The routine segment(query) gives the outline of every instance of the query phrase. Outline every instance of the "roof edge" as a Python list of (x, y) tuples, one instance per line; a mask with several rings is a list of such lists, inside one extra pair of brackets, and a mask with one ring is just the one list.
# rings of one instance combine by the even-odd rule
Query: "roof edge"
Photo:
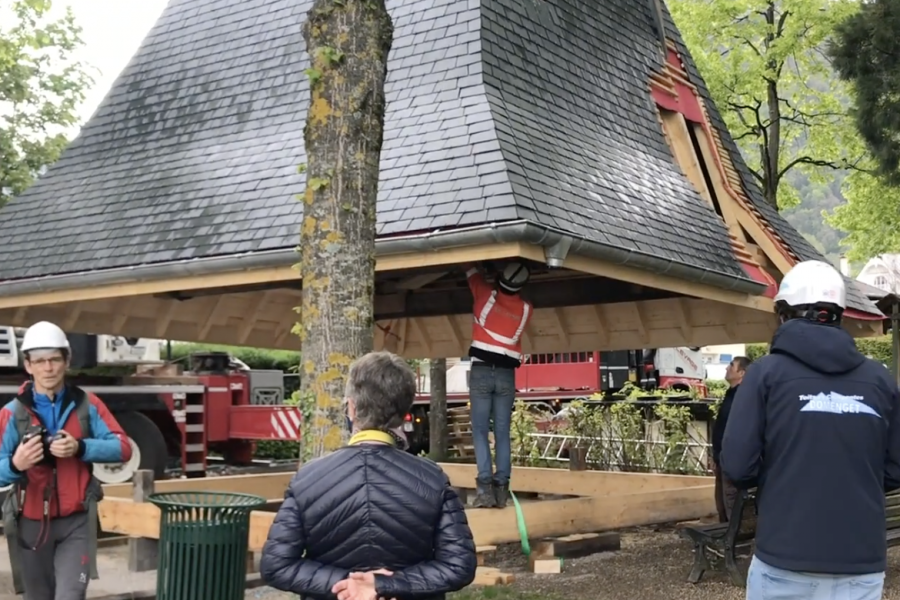
[[(524, 220), (514, 220), (464, 228), (376, 239), (376, 257), (412, 253), (431, 252), (453, 248), (498, 243), (527, 243), (543, 247), (548, 264), (558, 267), (569, 253), (596, 259), (620, 266), (630, 266), (656, 274), (669, 276), (726, 290), (756, 295), (764, 294), (766, 286), (751, 279), (681, 263), (642, 252), (600, 243), (559, 230)], [(175, 277), (186, 277), (255, 269), (279, 267), (296, 264), (298, 257), (295, 248), (274, 250), (152, 264), (0, 282), (0, 296), (17, 296), (107, 285), (152, 281)]]

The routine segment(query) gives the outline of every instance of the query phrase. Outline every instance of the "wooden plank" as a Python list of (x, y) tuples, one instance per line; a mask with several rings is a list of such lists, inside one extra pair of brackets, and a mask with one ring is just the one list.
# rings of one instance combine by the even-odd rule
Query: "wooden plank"
[[(511, 482), (513, 492), (584, 496), (599, 496), (712, 485), (713, 477), (600, 471), (571, 472), (561, 469), (525, 467), (513, 467)], [(245, 493), (263, 496), (271, 502), (280, 502), (294, 473), (274, 473), (186, 479), (160, 480), (155, 482), (155, 492), (211, 491)], [(474, 488), (476, 466), (472, 464), (439, 463), (455, 488)], [(103, 485), (105, 497), (132, 498), (132, 483)]]
[[(633, 494), (536, 502), (523, 504), (522, 509), (529, 535), (533, 538), (557, 537), (581, 533), (607, 531), (628, 527), (703, 518), (715, 514), (714, 486), (696, 486), (686, 488), (663, 490)], [(150, 503), (137, 503), (125, 498), (106, 498), (99, 504), (99, 514), (103, 531), (156, 539), (159, 534), (159, 510)], [(486, 546), (519, 541), (519, 532), (514, 507), (501, 509), (468, 509), (466, 513), (477, 546)], [(262, 549), (275, 516), (272, 512), (254, 511), (251, 515), (249, 550), (258, 551)]]
[[(714, 485), (714, 478), (705, 476), (690, 476), (644, 473), (636, 473), (601, 471), (569, 471), (561, 469), (526, 467), (513, 467), (510, 483), (514, 492), (527, 492), (545, 494), (585, 496), (601, 496)], [(474, 486), (477, 468), (473, 464), (440, 463), (441, 467), (448, 476), (453, 486), (470, 488)]]
[[(159, 480), (155, 482), (155, 489), (156, 493), (173, 492), (200, 491), (247, 493), (261, 496), (271, 501), (281, 501), (284, 497), (284, 493), (294, 473), (283, 473), (258, 474), (212, 477), (197, 479), (185, 479)], [(123, 484), (108, 484), (103, 486), (105, 497), (109, 498), (113, 497), (128, 498), (132, 496), (132, 483)]]
[(619, 532), (605, 532), (599, 533), (575, 534), (566, 536), (541, 540), (532, 543), (532, 556), (543, 558), (553, 557), (562, 558), (578, 558), (601, 552), (617, 551), (621, 549), (621, 541)]
[[(526, 503), (521, 506), (527, 530), (531, 538), (557, 537), (580, 533), (607, 531), (630, 527), (703, 518), (715, 514), (714, 486), (698, 486), (694, 487), (631, 494)], [(519, 541), (519, 534), (514, 507), (502, 509), (474, 509), (465, 511), (477, 545), (501, 544)]]

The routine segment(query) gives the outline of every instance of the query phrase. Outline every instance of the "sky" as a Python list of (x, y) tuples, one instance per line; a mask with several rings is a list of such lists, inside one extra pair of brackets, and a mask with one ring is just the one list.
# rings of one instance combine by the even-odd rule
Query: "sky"
[(93, 75), (95, 82), (79, 112), (82, 124), (91, 116), (106, 94), (118, 75), (125, 67), (167, 4), (167, 0), (56, 0), (54, 8), (70, 5), (78, 23), (83, 29), (82, 37), (85, 43), (78, 56), (96, 70)]

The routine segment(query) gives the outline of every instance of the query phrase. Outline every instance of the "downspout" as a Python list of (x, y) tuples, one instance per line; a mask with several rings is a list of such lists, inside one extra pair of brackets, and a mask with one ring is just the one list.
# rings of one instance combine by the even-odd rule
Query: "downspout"
[(573, 239), (567, 236), (560, 238), (554, 245), (544, 247), (545, 262), (549, 268), (562, 268), (571, 248)]

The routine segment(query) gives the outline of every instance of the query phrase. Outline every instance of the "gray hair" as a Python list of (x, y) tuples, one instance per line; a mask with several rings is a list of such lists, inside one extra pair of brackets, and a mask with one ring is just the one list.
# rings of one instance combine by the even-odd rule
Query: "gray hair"
[(404, 359), (390, 352), (382, 351), (369, 353), (359, 358), (351, 365), (344, 398), (354, 401), (355, 407), (354, 430), (369, 429), (386, 431), (400, 426), (413, 403), (417, 389), (416, 376)]

